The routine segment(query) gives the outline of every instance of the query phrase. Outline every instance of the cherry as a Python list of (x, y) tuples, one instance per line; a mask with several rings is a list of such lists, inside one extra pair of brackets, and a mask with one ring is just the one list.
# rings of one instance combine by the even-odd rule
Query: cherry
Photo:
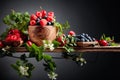
[(69, 35), (74, 36), (75, 34), (75, 32), (73, 31), (69, 31)]
[(101, 46), (108, 46), (108, 42), (105, 40), (100, 40), (98, 41)]
[(29, 46), (32, 46), (32, 42), (29, 40), (25, 43)]

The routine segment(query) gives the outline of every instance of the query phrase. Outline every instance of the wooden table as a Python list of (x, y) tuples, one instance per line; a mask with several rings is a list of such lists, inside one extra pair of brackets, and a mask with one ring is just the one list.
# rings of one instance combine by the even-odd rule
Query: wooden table
[[(75, 51), (73, 52), (120, 52), (120, 46), (97, 46), (93, 47), (74, 47)], [(47, 48), (46, 52), (64, 52), (65, 50), (61, 47), (59, 47), (57, 48), (52, 51), (51, 51), (48, 49)], [(15, 47), (14, 50), (15, 48), (16, 52), (28, 52), (26, 48), (24, 47)]]

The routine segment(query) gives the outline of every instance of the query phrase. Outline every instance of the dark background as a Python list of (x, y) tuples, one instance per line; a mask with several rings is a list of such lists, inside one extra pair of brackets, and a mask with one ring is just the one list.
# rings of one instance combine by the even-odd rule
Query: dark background
[[(44, 9), (48, 11), (54, 11), (56, 16), (56, 20), (59, 22), (64, 23), (66, 20), (70, 22), (71, 28), (65, 32), (67, 34), (69, 30), (73, 30), (77, 33), (75, 34), (84, 33), (82, 32), (87, 33), (91, 36), (96, 37), (94, 38), (99, 39), (102, 34), (104, 33), (108, 36), (114, 36), (116, 42), (120, 42), (120, 33), (119, 29), (120, 23), (119, 21), (120, 17), (119, 13), (120, 14), (119, 10), (120, 10), (119, 6), (120, 2), (116, 0), (112, 1), (98, 0), (1, 0), (0, 5), (0, 32), (1, 34), (5, 30), (7, 26), (3, 23), (2, 19), (8, 14), (11, 12), (11, 9), (14, 9), (15, 11), (22, 12), (28, 11), (31, 14), (36, 12), (34, 11), (40, 10), (40, 5)], [(87, 64), (82, 67), (76, 65), (76, 63), (71, 60), (61, 59), (54, 59), (57, 65), (57, 69), (56, 71), (59, 75), (57, 80), (92, 80), (107, 80), (113, 78), (114, 80), (116, 79), (120, 79), (119, 75), (120, 69), (120, 53), (85, 53), (84, 56), (87, 61)], [(10, 64), (14, 63), (17, 59), (6, 57), (4, 58), (0, 58), (0, 80), (28, 80), (25, 78), (20, 78), (16, 72), (16, 71), (11, 68)], [(35, 59), (29, 59), (29, 61), (33, 63), (36, 67), (32, 73), (34, 73), (33, 74), (30, 80), (49, 80), (45, 71), (42, 65), (42, 62), (38, 62), (37, 63)], [(49, 55), (56, 56), (61, 56), (61, 54), (56, 54), (52, 53)]]

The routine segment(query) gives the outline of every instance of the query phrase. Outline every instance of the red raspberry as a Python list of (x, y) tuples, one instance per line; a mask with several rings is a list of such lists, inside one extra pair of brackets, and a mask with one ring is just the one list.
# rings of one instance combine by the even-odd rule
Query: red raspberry
[(51, 22), (55, 19), (53, 17), (49, 16), (47, 17), (47, 21)]
[(33, 14), (30, 16), (30, 20), (37, 20), (37, 16), (34, 14)]
[(54, 12), (48, 12), (48, 16), (54, 17)]
[(41, 13), (42, 13), (42, 17), (45, 17), (47, 13), (45, 10), (42, 10)]
[(46, 26), (47, 22), (47, 20), (45, 19), (41, 19), (40, 22), (41, 27), (42, 27)]
[(30, 23), (30, 25), (33, 25), (31, 26), (36, 25), (36, 21), (35, 20), (31, 20)]
[(75, 34), (75, 32), (73, 31), (69, 31), (69, 35), (74, 36)]
[(42, 13), (38, 11), (36, 12), (36, 16), (41, 18), (42, 17)]

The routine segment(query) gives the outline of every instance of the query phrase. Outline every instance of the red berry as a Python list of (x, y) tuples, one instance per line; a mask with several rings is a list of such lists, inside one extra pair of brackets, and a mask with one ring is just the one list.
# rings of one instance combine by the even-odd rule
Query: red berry
[(55, 19), (53, 17), (49, 16), (47, 17), (47, 21), (51, 22)]
[(47, 22), (47, 20), (45, 19), (41, 19), (40, 22), (41, 27), (42, 27), (46, 26)]
[(45, 17), (47, 13), (45, 10), (42, 10), (41, 13), (42, 13), (42, 17)]
[(26, 44), (29, 46), (32, 46), (32, 43), (29, 39)]
[(30, 23), (30, 25), (33, 25), (31, 26), (36, 25), (36, 21), (35, 20), (31, 20)]
[(4, 46), (1, 40), (0, 42), (0, 48), (2, 48)]
[(34, 14), (33, 13), (30, 17), (30, 20), (36, 20), (37, 18), (38, 17)]
[(73, 31), (69, 31), (69, 35), (74, 36), (75, 34), (75, 32)]
[(101, 46), (108, 46), (108, 42), (105, 40), (100, 40), (98, 41)]
[(48, 16), (54, 17), (54, 12), (48, 12)]
[(42, 13), (38, 11), (36, 12), (36, 16), (41, 18), (42, 17)]

